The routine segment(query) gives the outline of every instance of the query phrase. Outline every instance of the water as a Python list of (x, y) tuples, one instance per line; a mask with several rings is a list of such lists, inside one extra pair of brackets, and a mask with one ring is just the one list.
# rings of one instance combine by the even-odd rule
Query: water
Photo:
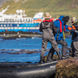
[[(39, 38), (33, 37), (31, 38), (19, 38), (15, 39), (7, 40), (0, 39), (0, 62), (33, 62), (31, 63), (39, 62), (40, 58), (40, 52), (36, 53), (33, 53), (29, 54), (22, 51), (27, 51), (25, 50), (29, 51), (27, 50), (32, 51), (33, 50), (40, 51), (41, 50), (42, 40), (42, 38)], [(69, 48), (70, 47), (71, 41), (70, 37), (69, 39), (68, 37), (66, 40), (68, 44)], [(50, 43), (48, 43), (47, 48), (48, 49), (52, 48), (51, 47)], [(59, 46), (60, 49), (61, 47), (61, 45), (57, 45)], [(48, 53), (47, 51), (45, 55), (49, 54)], [(22, 53), (17, 53), (20, 52)]]
[[(41, 48), (42, 43), (42, 39), (40, 38), (32, 37), (34, 38), (19, 38), (10, 40), (6, 40), (0, 39), (0, 50), (1, 48), (0, 55), (0, 62), (34, 62), (32, 63), (37, 62), (40, 60), (40, 53), (26, 54), (27, 53), (15, 54), (8, 54), (8, 51), (10, 53), (14, 52), (12, 53), (16, 52), (20, 52), (22, 50), (40, 50)], [(48, 50), (51, 46), (49, 42), (47, 48)]]
[[(8, 40), (0, 40), (0, 45), (1, 43), (0, 48), (1, 49), (40, 49), (41, 47), (41, 39), (39, 38), (16, 38), (18, 39)], [(36, 45), (36, 43), (37, 43), (37, 44)]]

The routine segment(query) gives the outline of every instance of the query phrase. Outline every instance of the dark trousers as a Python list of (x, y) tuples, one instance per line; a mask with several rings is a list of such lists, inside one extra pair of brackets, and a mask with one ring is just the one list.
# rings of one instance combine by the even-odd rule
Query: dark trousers
[(70, 54), (73, 58), (74, 56), (77, 57), (78, 57), (78, 41), (73, 41), (71, 45), (72, 51), (71, 50)]
[[(67, 43), (63, 40), (58, 41), (57, 43), (62, 45), (62, 56), (66, 56), (67, 52), (69, 49), (67, 46)], [(52, 47), (49, 52), (48, 57), (49, 60), (53, 59), (53, 56), (55, 51), (53, 47)], [(57, 52), (56, 51), (56, 53), (57, 53)]]
[(61, 40), (57, 42), (58, 44), (62, 45), (62, 50), (61, 53), (62, 51), (62, 56), (66, 56), (67, 52), (69, 49), (66, 42), (63, 40)]
[(54, 37), (54, 36), (50, 39), (43, 39), (42, 42), (42, 48), (41, 57), (43, 58), (46, 51), (48, 41), (49, 42), (50, 42), (52, 46), (57, 53), (59, 53), (59, 49), (56, 41)]

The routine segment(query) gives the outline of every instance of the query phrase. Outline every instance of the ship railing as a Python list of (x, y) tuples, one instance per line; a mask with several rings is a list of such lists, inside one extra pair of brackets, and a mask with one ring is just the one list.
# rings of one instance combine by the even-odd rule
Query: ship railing
[[(19, 29), (17, 30), (24, 29), (28, 29), (26, 28), (30, 29), (34, 29), (33, 30), (35, 29), (39, 29), (39, 22), (38, 24), (36, 23), (35, 22), (34, 25), (32, 21), (30, 25), (29, 23), (30, 26), (19, 27), (19, 26), (16, 27), (12, 27), (12, 24), (8, 23), (7, 26), (6, 26), (3, 21), (1, 25), (0, 23), (0, 29), (4, 30), (15, 29)], [(31, 25), (32, 23), (32, 27)], [(18, 25), (19, 25), (19, 24), (18, 23)], [(31, 27), (32, 28), (30, 28), (30, 27)]]

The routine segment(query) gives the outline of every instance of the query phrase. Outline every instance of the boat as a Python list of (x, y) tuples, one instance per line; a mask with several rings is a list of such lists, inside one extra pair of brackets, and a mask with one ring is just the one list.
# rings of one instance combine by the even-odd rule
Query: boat
[(42, 64), (34, 64), (20, 63), (0, 63), (0, 78), (48, 78), (54, 75), (55, 74), (56, 66), (57, 61), (53, 61), (55, 62), (51, 62)]
[(16, 10), (16, 14), (6, 14), (4, 13), (8, 10), (8, 6), (7, 8), (3, 9), (1, 13), (0, 11), (0, 32), (14, 32), (12, 31), (17, 32), (21, 31), (24, 32), (38, 32), (39, 34), (39, 27), (41, 20), (42, 22), (43, 16), (42, 18), (43, 13), (39, 13), (35, 14), (36, 15), (32, 18), (33, 17), (29, 17), (25, 14), (25, 10), (18, 9)]

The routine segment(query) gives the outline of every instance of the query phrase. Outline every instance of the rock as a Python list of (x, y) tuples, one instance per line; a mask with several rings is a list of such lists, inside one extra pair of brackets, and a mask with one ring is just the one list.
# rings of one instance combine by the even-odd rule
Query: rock
[(68, 59), (59, 61), (56, 66), (56, 74), (55, 78), (78, 78), (78, 58), (70, 58)]

